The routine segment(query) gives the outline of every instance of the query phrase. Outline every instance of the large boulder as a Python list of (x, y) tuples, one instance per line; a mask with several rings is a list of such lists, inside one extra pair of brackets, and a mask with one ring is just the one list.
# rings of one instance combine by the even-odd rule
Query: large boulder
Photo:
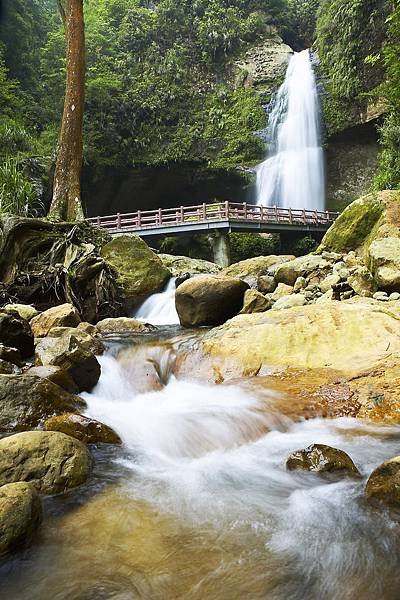
[(170, 272), (164, 265), (160, 259), (147, 245), (141, 238), (135, 235), (124, 235), (115, 237), (102, 248), (102, 256), (114, 267), (118, 274), (118, 282), (123, 290), (124, 299), (128, 304), (133, 304), (142, 298), (143, 296), (151, 294), (161, 289), (166, 283), (171, 276)]
[(4, 432), (15, 431), (23, 431), (40, 426), (50, 416), (74, 411), (85, 406), (83, 400), (65, 391), (49, 380), (36, 376), (28, 374), (24, 375), (0, 375), (0, 431)]
[(380, 501), (390, 506), (400, 507), (400, 456), (397, 456), (386, 461), (376, 468), (371, 474), (366, 484), (365, 493), (366, 497), (371, 501)]
[(11, 363), (20, 367), (22, 366), (22, 361), (21, 354), (19, 350), (15, 348), (11, 348), (0, 344), (0, 360), (5, 361)]
[(249, 315), (238, 315), (223, 325), (206, 333), (195, 347), (186, 353), (183, 348), (177, 364), (178, 374), (187, 375), (197, 370), (200, 377), (211, 377), (212, 371), (218, 371), (226, 378), (255, 373), (268, 373), (273, 368), (317, 369), (326, 368), (351, 374), (364, 369), (377, 367), (387, 355), (389, 347), (392, 355), (400, 352), (400, 330), (398, 326), (400, 311), (394, 304), (376, 302), (372, 300), (359, 298), (357, 303), (334, 302), (315, 304)]
[(381, 289), (388, 291), (400, 291), (400, 238), (394, 237), (388, 237), (374, 240), (370, 245), (368, 249), (369, 265), (374, 277), (376, 285)]
[(84, 482), (88, 477), (91, 465), (91, 459), (88, 449), (83, 443), (72, 437), (59, 432), (30, 431), (13, 435), (0, 440), (0, 485), (22, 481), (31, 482), (40, 494), (53, 494), (63, 492)]
[(325, 475), (328, 474), (336, 474), (348, 476), (359, 476), (360, 474), (354, 463), (348, 454), (341, 450), (324, 444), (313, 444), (305, 449), (299, 450), (291, 454), (288, 458), (286, 464), (287, 469), (291, 471), (298, 470), (303, 470)]
[(267, 275), (279, 265), (295, 258), (293, 255), (271, 255), (267, 256), (260, 256), (244, 260), (233, 264), (222, 270), (221, 275), (229, 277), (237, 277), (245, 279), (248, 278), (257, 278), (261, 276)]
[(28, 358), (32, 356), (34, 352), (34, 340), (32, 332), (28, 322), (15, 314), (0, 312), (0, 342), (5, 346), (15, 348), (20, 351), (22, 358)]
[[(66, 338), (80, 344), (82, 348), (89, 352), (99, 355), (103, 354), (105, 348), (100, 335), (100, 331), (96, 328), (95, 333), (89, 333), (89, 331), (79, 327), (55, 327), (51, 329), (46, 337), (49, 340), (53, 339)], [(36, 340), (36, 348), (41, 345), (45, 345), (44, 339), (42, 338)], [(54, 343), (49, 341), (49, 344)]]
[(39, 377), (43, 379), (47, 379), (71, 394), (78, 394), (79, 390), (78, 387), (72, 378), (69, 372), (57, 366), (34, 366), (29, 368), (26, 372), (27, 375), (35, 376)]
[(42, 518), (42, 510), (41, 501), (33, 485), (23, 482), (17, 482), (4, 485), (0, 487), (0, 555), (12, 550), (18, 546), (27, 543), (32, 535), (36, 530), (40, 523)]
[(156, 329), (153, 325), (147, 324), (133, 318), (123, 317), (111, 318), (105, 319), (97, 323), (97, 328), (101, 334), (143, 333), (156, 330)]
[(47, 336), (50, 330), (55, 327), (76, 327), (81, 321), (79, 314), (74, 306), (71, 304), (66, 303), (58, 306), (53, 307), (34, 317), (30, 322), (31, 328), (35, 338), (38, 338)]
[(173, 277), (180, 277), (188, 273), (192, 275), (199, 274), (216, 274), (220, 272), (221, 267), (215, 263), (206, 260), (191, 258), (184, 256), (177, 256), (166, 254), (158, 254), (163, 264), (170, 272)]
[(57, 366), (68, 372), (77, 386), (80, 392), (85, 391), (90, 391), (98, 382), (101, 372), (100, 365), (94, 353), (89, 349), (85, 345), (82, 341), (82, 336), (92, 337), (80, 330), (79, 335), (74, 331), (68, 329), (58, 337), (48, 337), (38, 340), (35, 351), (35, 366)]
[(245, 291), (250, 287), (242, 280), (230, 277), (203, 275), (186, 281), (179, 286), (176, 291), (176, 307), (181, 324), (185, 327), (212, 325), (220, 324), (238, 313), (242, 308)]
[(316, 275), (322, 279), (325, 277), (330, 267), (330, 262), (321, 256), (317, 255), (309, 254), (281, 264), (275, 271), (275, 278), (276, 282), (292, 286), (294, 285), (299, 277), (308, 277)]
[(121, 440), (117, 433), (108, 426), (100, 422), (80, 414), (67, 413), (62, 415), (52, 417), (45, 422), (44, 427), (45, 431), (58, 431), (71, 436), (85, 443), (90, 444), (104, 443), (113, 444), (121, 444)]

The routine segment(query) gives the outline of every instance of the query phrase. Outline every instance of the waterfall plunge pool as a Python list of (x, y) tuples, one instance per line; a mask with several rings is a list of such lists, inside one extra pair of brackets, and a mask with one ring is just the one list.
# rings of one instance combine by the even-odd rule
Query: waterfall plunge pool
[[(88, 414), (113, 426), (123, 438), (123, 447), (94, 447), (94, 471), (89, 481), (78, 489), (45, 500), (45, 520), (33, 545), (1, 565), (0, 597), (9, 600), (170, 600), (244, 600), (355, 600), (397, 600), (400, 551), (399, 525), (386, 513), (369, 509), (361, 500), (366, 476), (385, 459), (399, 453), (400, 427), (376, 427), (351, 418), (294, 422), (275, 410), (276, 393), (250, 384), (212, 385), (176, 380), (171, 373), (174, 353), (185, 335), (156, 343), (143, 336), (143, 341), (114, 343), (102, 359), (102, 375), (97, 387), (87, 396)], [(363, 481), (344, 479), (330, 483), (309, 473), (286, 472), (285, 461), (290, 452), (316, 442), (332, 445), (348, 452), (362, 472)], [(145, 388), (138, 377), (139, 366), (154, 365), (160, 381)]]

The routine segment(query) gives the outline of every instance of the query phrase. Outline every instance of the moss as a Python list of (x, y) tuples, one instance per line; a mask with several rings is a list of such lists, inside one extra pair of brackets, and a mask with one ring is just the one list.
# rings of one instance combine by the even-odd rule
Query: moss
[(370, 194), (355, 201), (347, 207), (328, 231), (325, 235), (321, 243), (320, 249), (328, 249), (337, 252), (344, 252), (359, 248), (364, 245), (375, 229), (383, 214), (384, 209), (384, 205), (376, 194)]
[(132, 235), (117, 236), (104, 246), (102, 250), (102, 255), (116, 270), (118, 274), (118, 281), (124, 291), (126, 299), (131, 299), (135, 297), (153, 293), (157, 291), (164, 286), (166, 282), (171, 275), (168, 269), (166, 269), (159, 258), (147, 245), (140, 237)]

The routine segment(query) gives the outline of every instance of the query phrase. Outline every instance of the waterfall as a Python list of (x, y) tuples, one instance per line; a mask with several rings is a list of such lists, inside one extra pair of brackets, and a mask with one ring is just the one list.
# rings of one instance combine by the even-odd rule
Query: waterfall
[(179, 324), (179, 318), (175, 306), (175, 291), (176, 287), (175, 282), (175, 278), (171, 278), (162, 292), (151, 295), (138, 309), (134, 315), (137, 319), (148, 322), (154, 325), (172, 325)]
[(257, 167), (257, 205), (276, 206), (291, 208), (325, 210), (324, 160), (320, 137), (319, 102), (309, 49), (291, 56), (284, 82), (273, 100), (266, 135), (268, 146), (268, 155), (266, 160)]

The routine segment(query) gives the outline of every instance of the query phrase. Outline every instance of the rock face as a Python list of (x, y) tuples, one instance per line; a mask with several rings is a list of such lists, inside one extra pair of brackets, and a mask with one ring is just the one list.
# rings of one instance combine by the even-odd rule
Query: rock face
[(32, 331), (35, 337), (35, 338), (46, 337), (51, 329), (57, 327), (76, 327), (81, 321), (80, 317), (75, 307), (71, 304), (66, 303), (62, 305), (51, 308), (45, 311), (32, 319), (30, 323)]
[(0, 375), (0, 431), (6, 432), (13, 431), (23, 431), (37, 427), (46, 419), (53, 415), (65, 412), (71, 412), (83, 407), (85, 403), (78, 397), (68, 393), (47, 379), (27, 374), (25, 375)]
[(121, 444), (121, 439), (109, 426), (90, 418), (80, 414), (68, 413), (58, 416), (52, 417), (45, 422), (44, 427), (45, 431), (58, 431), (71, 436), (87, 444), (105, 443), (112, 444)]
[(0, 556), (21, 544), (25, 544), (40, 524), (42, 517), (42, 509), (40, 499), (35, 489), (30, 483), (20, 482), (3, 485), (0, 489)]
[(17, 434), (0, 440), (0, 485), (22, 481), (29, 481), (40, 494), (53, 494), (63, 492), (84, 482), (88, 476), (91, 464), (91, 458), (86, 446), (74, 438), (59, 432), (32, 431)]
[(169, 270), (173, 277), (180, 277), (188, 272), (190, 275), (199, 274), (216, 274), (220, 272), (221, 268), (215, 263), (209, 261), (181, 256), (177, 256), (166, 254), (158, 254), (158, 256), (161, 260), (165, 268)]
[(165, 267), (160, 259), (147, 245), (140, 237), (132, 235), (123, 235), (114, 238), (103, 247), (102, 251), (102, 255), (116, 270), (118, 274), (118, 282), (122, 288), (125, 299), (128, 303), (133, 303), (144, 296), (151, 294), (161, 289), (166, 283), (171, 276), (170, 271)]
[(286, 463), (287, 469), (291, 471), (296, 470), (304, 470), (321, 474), (330, 474), (332, 473), (349, 476), (359, 476), (360, 474), (357, 468), (350, 457), (344, 451), (322, 444), (314, 444), (305, 449), (297, 451), (291, 454), (288, 458)]
[(245, 291), (249, 288), (248, 284), (238, 279), (219, 276), (213, 276), (203, 275), (186, 281), (179, 286), (176, 291), (176, 307), (181, 323), (184, 327), (214, 325), (220, 324), (238, 313), (242, 308)]
[(256, 290), (252, 289), (246, 291), (244, 297), (243, 307), (241, 311), (242, 314), (249, 314), (254, 313), (263, 312), (267, 310), (271, 307), (271, 301), (266, 298), (263, 294)]
[(399, 309), (388, 304), (360, 298), (358, 303), (333, 302), (296, 307), (283, 310), (247, 315), (238, 315), (222, 326), (206, 333), (197, 347), (179, 360), (179, 373), (193, 373), (195, 369), (200, 373), (203, 366), (206, 373), (211, 373), (215, 367), (226, 378), (261, 372), (264, 368), (267, 372), (273, 367), (290, 367), (298, 369), (325, 368), (351, 373), (376, 366), (387, 356), (389, 347), (392, 354), (400, 351)]
[(80, 331), (78, 335), (68, 329), (58, 337), (47, 337), (38, 341), (35, 352), (35, 366), (57, 366), (68, 372), (77, 386), (80, 392), (85, 391), (89, 391), (95, 386), (99, 379), (101, 372), (100, 364), (93, 352), (86, 348), (82, 340), (82, 336), (91, 337), (84, 332)]
[(103, 334), (120, 333), (142, 333), (157, 330), (153, 325), (143, 323), (134, 318), (120, 317), (118, 318), (113, 318), (105, 319), (97, 323), (97, 327), (99, 331)]
[(14, 314), (0, 312), (0, 342), (5, 346), (15, 348), (19, 350), (23, 358), (28, 358), (33, 355), (34, 349), (34, 341), (31, 329), (27, 321), (24, 320)]
[(397, 456), (386, 461), (375, 469), (370, 476), (367, 482), (365, 490), (366, 497), (371, 501), (377, 500), (391, 506), (400, 506), (400, 456)]

